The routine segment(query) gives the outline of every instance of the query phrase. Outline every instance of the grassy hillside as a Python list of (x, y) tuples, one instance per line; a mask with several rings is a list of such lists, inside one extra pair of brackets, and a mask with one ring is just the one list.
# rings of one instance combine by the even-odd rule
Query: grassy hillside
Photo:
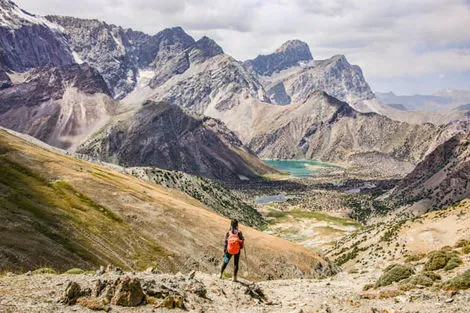
[[(161, 271), (186, 271), (195, 269), (212, 272), (217, 271), (222, 253), (223, 238), (229, 221), (208, 209), (198, 201), (181, 192), (146, 182), (82, 160), (78, 160), (38, 146), (0, 130), (0, 212), (3, 221), (0, 226), (0, 269), (26, 270), (47, 266), (62, 270), (74, 267), (93, 268), (100, 264), (113, 263), (127, 269), (142, 269), (155, 264)], [(248, 263), (242, 264), (242, 275), (255, 278), (306, 276), (315, 276), (332, 273), (330, 264), (311, 251), (284, 240), (262, 233), (247, 227), (241, 227), (247, 238)]]

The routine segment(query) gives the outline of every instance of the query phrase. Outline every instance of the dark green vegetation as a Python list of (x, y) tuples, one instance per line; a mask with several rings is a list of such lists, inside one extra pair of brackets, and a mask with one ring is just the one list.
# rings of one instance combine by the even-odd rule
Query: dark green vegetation
[(459, 252), (453, 249), (467, 247), (467, 241), (464, 240), (459, 242), (454, 248), (450, 247), (444, 247), (440, 250), (431, 252), (427, 255), (419, 255), (407, 258), (407, 262), (414, 263), (426, 258), (426, 261), (421, 272), (415, 273), (413, 265), (407, 265), (395, 264), (388, 267), (384, 270), (382, 275), (373, 287), (377, 288), (389, 285), (398, 281), (401, 290), (410, 290), (420, 286), (425, 287), (435, 286), (439, 288), (450, 290), (470, 289), (470, 271), (459, 274), (445, 282), (441, 284), (442, 277), (437, 271), (449, 271), (458, 267), (463, 263), (459, 255)]
[(162, 170), (157, 168), (129, 168), (129, 173), (137, 177), (171, 188), (179, 190), (200, 201), (221, 215), (231, 219), (235, 218), (244, 225), (262, 229), (266, 224), (266, 222), (261, 214), (254, 208), (242, 200), (233, 192), (225, 188), (220, 184), (214, 181), (201, 177), (187, 174), (182, 172)]
[(463, 290), (470, 289), (470, 270), (468, 270), (462, 274), (455, 277), (449, 280), (444, 284), (444, 288), (448, 290)]
[(461, 258), (459, 257), (458, 252), (450, 251), (442, 251), (438, 251), (432, 252), (428, 255), (428, 259), (424, 266), (424, 270), (428, 271), (432, 271), (441, 269), (445, 269), (446, 271), (451, 270), (459, 266), (462, 262)]
[(377, 281), (375, 285), (376, 288), (391, 285), (392, 283), (401, 281), (406, 279), (410, 277), (415, 273), (414, 269), (408, 266), (398, 264), (394, 264), (389, 266), (384, 270), (382, 275)]

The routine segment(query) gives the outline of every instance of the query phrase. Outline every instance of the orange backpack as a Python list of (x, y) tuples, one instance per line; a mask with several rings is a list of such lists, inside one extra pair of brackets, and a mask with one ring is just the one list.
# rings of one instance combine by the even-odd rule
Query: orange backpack
[(240, 251), (240, 240), (238, 236), (238, 230), (234, 235), (230, 230), (228, 240), (227, 251), (229, 254), (234, 255), (238, 254)]

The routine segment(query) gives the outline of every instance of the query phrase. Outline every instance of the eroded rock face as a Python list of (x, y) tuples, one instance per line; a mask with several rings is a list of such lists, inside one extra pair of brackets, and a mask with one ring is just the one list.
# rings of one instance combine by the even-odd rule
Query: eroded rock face
[(50, 67), (34, 69), (24, 75), (24, 81), (16, 84), (9, 84), (4, 88), (0, 90), (0, 125), (4, 127), (30, 135), (59, 148), (72, 149), (88, 135), (105, 123), (117, 106), (110, 93), (104, 81), (98, 71), (85, 64), (74, 64), (61, 67)]
[(43, 18), (27, 12), (21, 9), (15, 4), (8, 0), (0, 0), (0, 67), (18, 72), (22, 72), (34, 68), (47, 65), (60, 66), (74, 63), (72, 52), (68, 46), (60, 30)]

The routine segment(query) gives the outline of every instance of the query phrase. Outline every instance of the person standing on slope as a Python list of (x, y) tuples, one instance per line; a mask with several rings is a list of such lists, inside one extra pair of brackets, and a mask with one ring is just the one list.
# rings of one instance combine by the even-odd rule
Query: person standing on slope
[(243, 249), (244, 245), (244, 238), (242, 232), (238, 230), (238, 222), (236, 219), (233, 219), (230, 226), (230, 230), (226, 233), (224, 245), (224, 252), (223, 263), (220, 275), (220, 279), (222, 279), (224, 271), (230, 260), (233, 255), (234, 257), (234, 270), (233, 281), (236, 282), (237, 280), (237, 275), (239, 267), (239, 262), (241, 249)]

